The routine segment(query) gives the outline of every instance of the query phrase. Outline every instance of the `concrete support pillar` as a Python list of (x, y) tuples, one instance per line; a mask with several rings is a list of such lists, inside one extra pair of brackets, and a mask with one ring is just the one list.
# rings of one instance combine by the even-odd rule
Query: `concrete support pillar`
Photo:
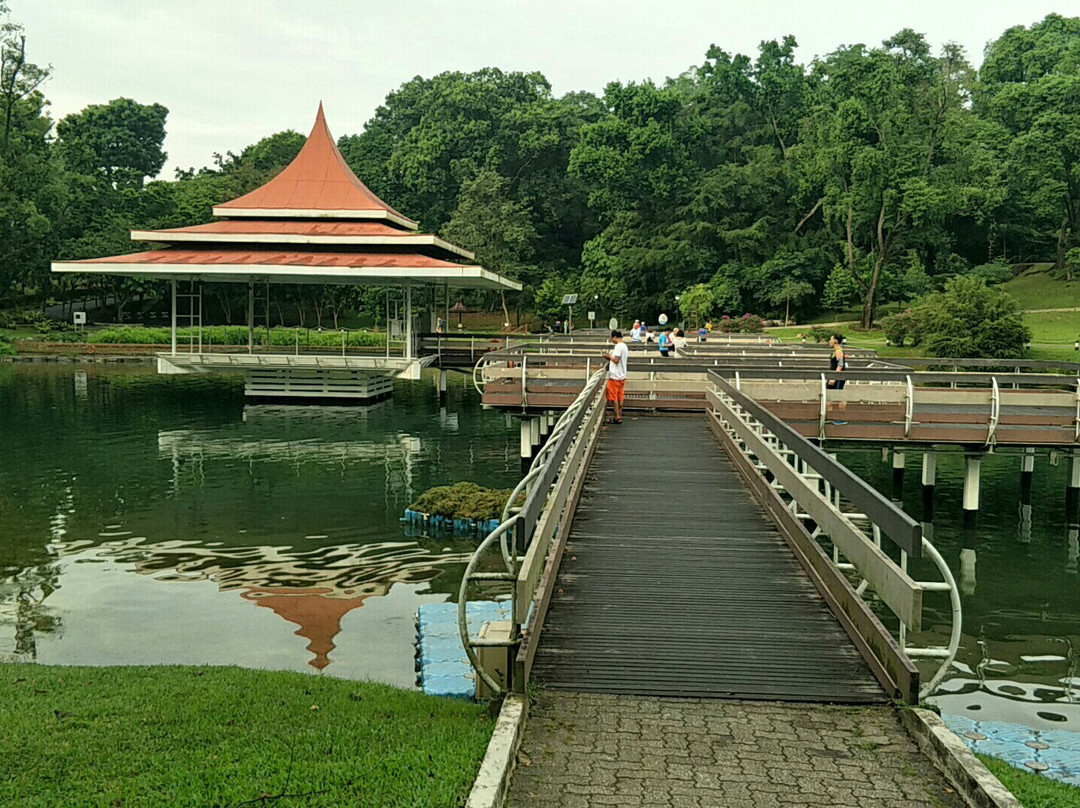
[(1080, 519), (1077, 512), (1080, 504), (1080, 452), (1074, 450), (1069, 453), (1068, 466), (1068, 479), (1066, 493), (1066, 524), (1077, 524)]
[(540, 446), (540, 417), (529, 418), (530, 436), (532, 451), (534, 457)]
[(923, 454), (921, 478), (922, 488), (922, 501), (925, 521), (930, 523), (933, 519), (934, 501), (934, 494), (936, 483), (936, 452), (928, 451)]
[(965, 472), (963, 494), (963, 524), (965, 529), (974, 529), (977, 525), (977, 515), (979, 508), (980, 484), (981, 455), (970, 454), (965, 456)]
[(892, 457), (892, 498), (896, 501), (902, 501), (905, 465), (906, 460), (904, 452), (900, 451), (894, 449)]
[(447, 396), (447, 371), (441, 368), (438, 372), (438, 378), (437, 382), (439, 403), (441, 404), (445, 403)]
[(533, 450), (531, 436), (531, 419), (524, 418), (519, 422), (520, 434), (520, 445), (521, 467), (523, 475), (527, 473), (531, 466), (533, 455)]
[(547, 443), (551, 429), (551, 424), (549, 416), (549, 413), (545, 412), (539, 418), (539, 433), (540, 445), (542, 446)]

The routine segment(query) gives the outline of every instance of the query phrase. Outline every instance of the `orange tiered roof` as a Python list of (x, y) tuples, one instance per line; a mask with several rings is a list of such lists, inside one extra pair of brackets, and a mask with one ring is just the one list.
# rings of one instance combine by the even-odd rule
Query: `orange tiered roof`
[(516, 290), (521, 285), (479, 266), (457, 263), (460, 259), (473, 260), (473, 254), (434, 235), (416, 233), (417, 225), (381, 200), (357, 178), (345, 162), (329, 131), (321, 103), (313, 129), (295, 159), (279, 174), (254, 191), (212, 209), (223, 221), (155, 231), (134, 230), (132, 240), (165, 244), (164, 248), (126, 255), (53, 263), (53, 271), (122, 275), (166, 279), (201, 279), (211, 281), (254, 281), (336, 283), (391, 285), (433, 283), (462, 287)]
[(380, 219), (410, 230), (416, 230), (418, 225), (386, 204), (360, 181), (346, 163), (331, 135), (320, 103), (315, 123), (304, 145), (295, 159), (279, 174), (263, 186), (238, 198), (214, 207), (214, 215), (230, 217), (258, 217), (281, 216), (293, 218), (343, 218)]

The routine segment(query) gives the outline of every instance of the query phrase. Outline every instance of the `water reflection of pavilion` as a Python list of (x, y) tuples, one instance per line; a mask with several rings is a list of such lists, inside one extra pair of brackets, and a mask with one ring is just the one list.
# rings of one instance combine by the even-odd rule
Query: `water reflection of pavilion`
[(269, 610), (298, 627), (295, 634), (308, 640), (307, 650), (313, 655), (308, 664), (321, 671), (331, 663), (330, 656), (344, 616), (363, 605), (369, 598), (385, 596), (395, 584), (432, 584), (439, 580), (438, 591), (456, 591), (459, 572), (469, 557), (465, 548), (446, 548), (445, 552), (410, 542), (391, 542), (361, 545), (350, 544), (304, 550), (286, 546), (228, 547), (181, 541), (148, 542), (142, 537), (132, 537), (97, 545), (89, 541), (56, 542), (52, 548), (61, 559), (87, 554), (132, 566), (137, 573), (165, 581), (213, 581), (221, 592), (237, 592), (244, 600)]

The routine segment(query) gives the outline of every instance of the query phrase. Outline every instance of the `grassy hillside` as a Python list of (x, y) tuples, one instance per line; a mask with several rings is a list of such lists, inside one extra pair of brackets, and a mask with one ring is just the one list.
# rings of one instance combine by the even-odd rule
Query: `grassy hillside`
[(1014, 278), (1001, 287), (1016, 298), (1020, 306), (1023, 310), (1071, 307), (1080, 307), (1080, 279), (1068, 281), (1055, 276), (1051, 263), (1031, 264)]

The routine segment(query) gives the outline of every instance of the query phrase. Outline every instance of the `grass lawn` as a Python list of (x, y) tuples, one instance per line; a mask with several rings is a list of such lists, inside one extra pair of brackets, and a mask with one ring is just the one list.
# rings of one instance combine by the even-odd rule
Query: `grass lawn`
[(1017, 300), (1021, 309), (1038, 309), (1072, 307), (1080, 307), (1080, 280), (1067, 281), (1052, 276), (1052, 264), (1035, 264), (1001, 286), (1003, 290), (1014, 296)]
[(1016, 768), (1002, 760), (982, 755), (977, 756), (1025, 808), (1074, 808), (1080, 804), (1080, 788), (1064, 784), (1035, 773)]
[(377, 684), (295, 673), (207, 667), (129, 667), (95, 668), (0, 664), (0, 806), (231, 806), (246, 805), (333, 806), (462, 806), (494, 726), (484, 707)]

